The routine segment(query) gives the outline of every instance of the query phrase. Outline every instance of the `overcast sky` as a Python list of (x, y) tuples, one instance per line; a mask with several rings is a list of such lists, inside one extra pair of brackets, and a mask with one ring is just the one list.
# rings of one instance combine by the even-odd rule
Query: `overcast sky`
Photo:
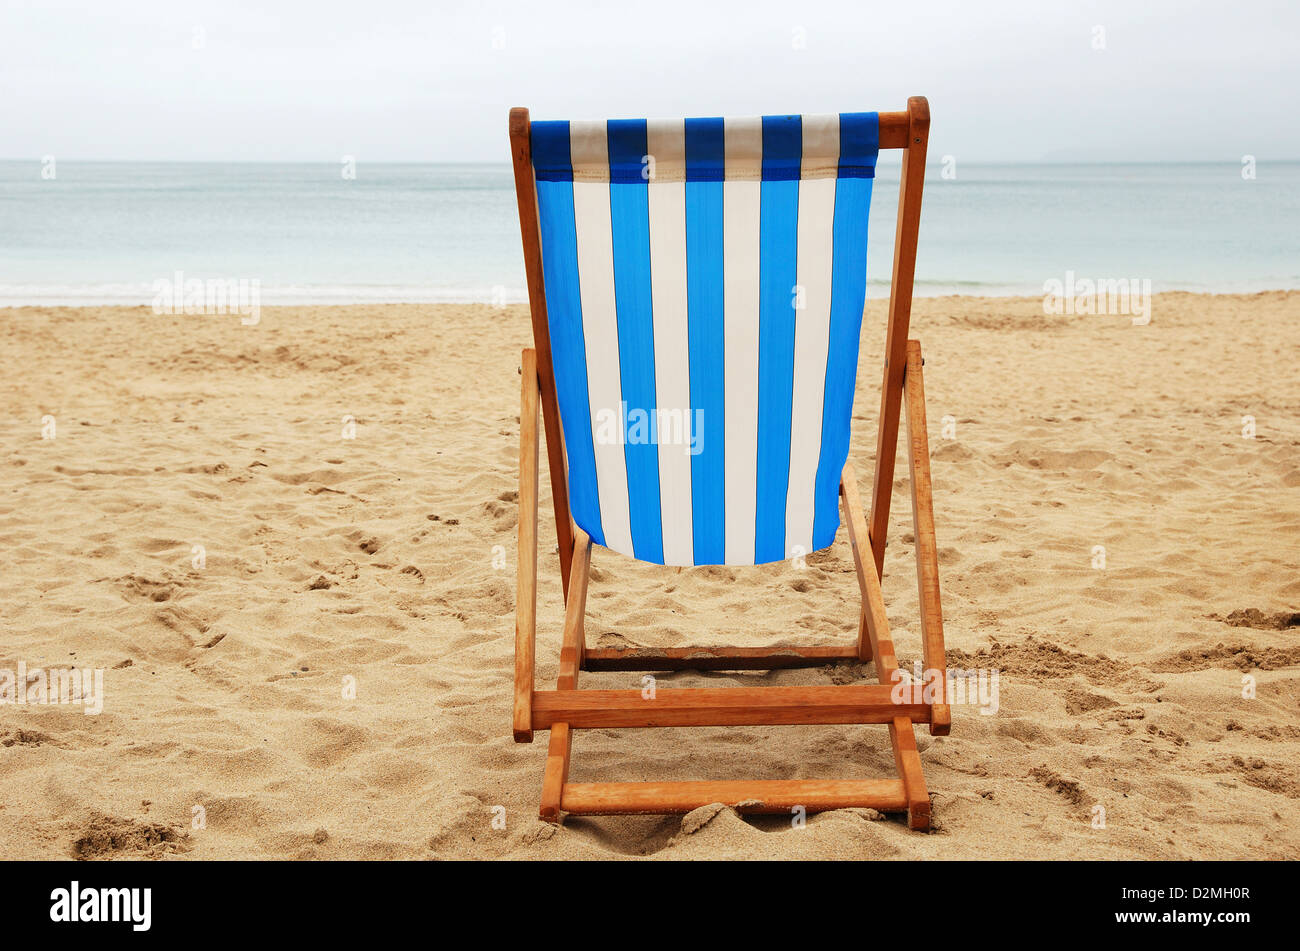
[(1258, 2), (922, 3), (643, 0), (616, 4), (558, 0), (464, 3), (441, 0), (209, 0), (123, 0), (75, 3), (4, 0), (0, 13), (0, 158), (337, 161), (345, 153), (365, 161), (505, 161), (507, 107), (526, 104), (536, 118), (732, 115), (902, 109), (909, 93), (929, 96), (933, 119), (931, 155), (953, 154), (966, 161), (1030, 161), (1048, 158), (1164, 160), (1300, 158), (1300, 2)]

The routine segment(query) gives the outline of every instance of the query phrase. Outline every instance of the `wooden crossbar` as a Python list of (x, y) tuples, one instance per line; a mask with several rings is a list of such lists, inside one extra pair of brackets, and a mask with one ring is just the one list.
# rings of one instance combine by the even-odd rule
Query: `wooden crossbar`
[(873, 780), (785, 780), (616, 783), (570, 783), (565, 786), (561, 806), (565, 812), (589, 815), (620, 815), (684, 813), (714, 802), (721, 802), (743, 813), (765, 814), (788, 813), (799, 805), (811, 812), (853, 807), (868, 807), (883, 811), (901, 811), (907, 809), (908, 801), (904, 781), (877, 779)]
[(857, 647), (815, 646), (758, 648), (716, 647), (592, 649), (586, 651), (584, 669), (594, 671), (673, 671), (690, 669), (704, 671), (794, 669), (857, 661), (859, 657)]
[(690, 726), (889, 723), (899, 716), (928, 722), (930, 709), (923, 703), (893, 703), (890, 685), (826, 685), (803, 687), (749, 687), (656, 689), (651, 700), (640, 690), (555, 690), (534, 692), (532, 705), (534, 729), (547, 729), (553, 723), (566, 723), (575, 728), (636, 728)]
[[(900, 671), (880, 590), (900, 417), (906, 417), (924, 660), (927, 670), (943, 672), (945, 665), (920, 348), (908, 335), (929, 122), (927, 100), (913, 96), (906, 111), (879, 113), (879, 147), (904, 149), (872, 501), (868, 517), (853, 468), (844, 466), (840, 489), (861, 599), (856, 644), (839, 646), (748, 648), (712, 647), (589, 649), (584, 628), (592, 542), (572, 521), (550, 346), (528, 110), (510, 110), (510, 136), (535, 348), (524, 352), (520, 423), (519, 560), (513, 724), (516, 741), (531, 742), (535, 730), (550, 730), (539, 811), (542, 818), (557, 823), (565, 813), (597, 815), (680, 813), (717, 801), (743, 812), (782, 813), (801, 806), (809, 812), (855, 806), (906, 812), (911, 829), (929, 828), (930, 806), (913, 724), (929, 723), (932, 734), (947, 734), (951, 715), (946, 696), (933, 703), (893, 702)], [(862, 723), (887, 725), (897, 773), (893, 779), (571, 783), (568, 777), (575, 729)], [(878, 684), (850, 685), (655, 689), (650, 695), (638, 690), (578, 690), (580, 671), (761, 670), (856, 662), (874, 662)], [(539, 413), (545, 435), (565, 607), (563, 638), (556, 689), (536, 690), (535, 666)]]

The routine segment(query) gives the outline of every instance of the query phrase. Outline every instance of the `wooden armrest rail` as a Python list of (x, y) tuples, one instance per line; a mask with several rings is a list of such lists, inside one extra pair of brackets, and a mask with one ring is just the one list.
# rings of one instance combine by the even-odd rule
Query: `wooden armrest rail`
[(951, 727), (951, 709), (947, 698), (946, 666), (939, 586), (937, 554), (922, 367), (923, 361), (919, 340), (908, 340), (907, 365), (904, 380), (915, 551), (916, 558), (925, 678), (937, 677), (938, 701), (934, 704), (931, 725), (931, 735), (948, 735)]

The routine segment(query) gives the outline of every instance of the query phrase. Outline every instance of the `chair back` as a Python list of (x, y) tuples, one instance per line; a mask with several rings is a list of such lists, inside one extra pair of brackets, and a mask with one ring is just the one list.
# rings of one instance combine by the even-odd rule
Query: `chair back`
[(531, 124), (531, 153), (536, 183), (542, 265), (555, 389), (564, 440), (572, 518), (598, 544), (649, 563), (680, 565), (765, 563), (804, 554), (832, 545), (839, 523), (838, 484), (848, 451), (865, 289), (868, 212), (879, 143), (877, 113), (670, 120), (536, 121)]

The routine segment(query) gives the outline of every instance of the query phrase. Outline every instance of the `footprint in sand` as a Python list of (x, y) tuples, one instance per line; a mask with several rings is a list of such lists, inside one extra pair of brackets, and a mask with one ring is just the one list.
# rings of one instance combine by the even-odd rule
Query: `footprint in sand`
[(100, 813), (93, 813), (82, 826), (71, 846), (72, 856), (78, 859), (111, 858), (133, 855), (156, 857), (164, 854), (190, 851), (189, 835), (163, 823), (139, 821), (115, 817)]
[(1210, 613), (1207, 618), (1236, 627), (1245, 627), (1263, 630), (1282, 630), (1300, 626), (1300, 612), (1285, 611), (1277, 612), (1266, 612), (1256, 608), (1246, 608), (1232, 611), (1225, 617)]

